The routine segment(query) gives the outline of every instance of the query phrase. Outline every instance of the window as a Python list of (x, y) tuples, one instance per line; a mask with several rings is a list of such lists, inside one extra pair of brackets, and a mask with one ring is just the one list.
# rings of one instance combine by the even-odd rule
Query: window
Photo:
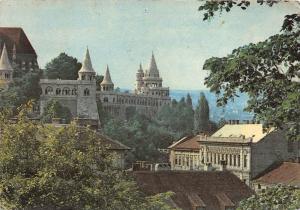
[(233, 155), (233, 165), (236, 166), (236, 155)]
[(89, 96), (90, 94), (89, 88), (88, 90), (87, 87), (84, 91), (84, 96)]
[(232, 166), (232, 155), (230, 153), (229, 158), (229, 165)]
[(49, 86), (49, 88), (48, 86), (45, 90), (45, 95), (52, 95), (53, 93), (53, 88)]
[(68, 87), (64, 87), (66, 88), (63, 88), (62, 93), (62, 95), (70, 95), (70, 89)]
[(239, 168), (240, 166), (240, 155), (238, 155), (238, 161), (237, 164)]
[(72, 89), (72, 95), (77, 95), (77, 91), (74, 87), (74, 89)]
[(58, 88), (56, 90), (56, 95), (60, 95), (61, 94), (61, 90), (62, 89)]
[(244, 155), (244, 167), (247, 168), (247, 155)]
[(108, 98), (106, 97), (104, 97), (103, 101), (106, 102), (108, 102)]

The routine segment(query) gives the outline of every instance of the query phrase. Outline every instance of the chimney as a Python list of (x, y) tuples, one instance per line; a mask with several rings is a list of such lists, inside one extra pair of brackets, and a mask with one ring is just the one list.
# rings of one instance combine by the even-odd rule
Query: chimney
[(221, 160), (220, 162), (221, 166), (220, 167), (220, 171), (225, 171), (227, 168), (227, 164), (225, 160)]
[(204, 171), (212, 171), (212, 167), (211, 163), (206, 163), (204, 166)]

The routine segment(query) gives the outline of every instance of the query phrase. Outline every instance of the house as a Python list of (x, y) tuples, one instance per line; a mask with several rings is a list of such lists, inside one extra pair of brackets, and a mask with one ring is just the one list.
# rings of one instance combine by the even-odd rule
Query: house
[(263, 173), (254, 180), (253, 183), (255, 191), (260, 191), (269, 187), (271, 187), (275, 185), (288, 185), (300, 188), (300, 163), (298, 162), (283, 162), (279, 164), (278, 164), (274, 167), (269, 168)]
[[(204, 167), (210, 166), (215, 170), (220, 170), (222, 166), (222, 161), (226, 161), (226, 168), (248, 184), (250, 185), (251, 180), (263, 171), (276, 162), (290, 159), (298, 156), (299, 148), (299, 142), (292, 142), (287, 140), (283, 131), (276, 130), (272, 128), (265, 130), (262, 124), (239, 124), (237, 122), (234, 124), (227, 124), (214, 133), (210, 136), (200, 135), (193, 137), (187, 137), (183, 138), (169, 147), (170, 151), (170, 156), (171, 168), (174, 170), (204, 170)], [(199, 145), (196, 144), (197, 141)]]
[(240, 200), (250, 197), (254, 192), (244, 183), (231, 173), (227, 171), (134, 171), (133, 175), (141, 191), (148, 196), (170, 191), (175, 194), (166, 202), (174, 208), (179, 208), (185, 210), (231, 210), (236, 209)]

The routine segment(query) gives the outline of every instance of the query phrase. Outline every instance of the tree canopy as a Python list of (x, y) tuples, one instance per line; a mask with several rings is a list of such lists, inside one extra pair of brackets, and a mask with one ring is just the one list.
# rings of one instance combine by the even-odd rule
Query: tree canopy
[[(280, 33), (270, 37), (266, 40), (255, 44), (251, 43), (233, 50), (231, 54), (221, 58), (215, 57), (206, 60), (203, 68), (210, 71), (210, 75), (206, 78), (205, 83), (209, 88), (219, 96), (217, 104), (221, 106), (226, 104), (229, 100), (234, 98), (240, 92), (248, 93), (249, 99), (246, 110), (254, 113), (256, 118), (264, 122), (266, 126), (273, 126), (278, 128), (282, 128), (288, 125), (288, 138), (295, 140), (300, 140), (300, 92), (299, 73), (300, 65), (299, 61), (300, 55), (299, 47), (300, 27), (299, 29), (300, 18), (299, 14), (286, 15)], [(215, 12), (224, 10), (229, 12), (231, 7), (235, 5), (239, 6), (244, 10), (250, 5), (250, 1), (207, 1), (199, 9), (205, 11), (204, 16), (204, 20), (213, 17)], [(266, 1), (268, 5), (272, 6), (275, 1)], [(263, 1), (257, 1), (263, 3)]]
[(112, 162), (113, 158), (113, 154), (108, 152), (107, 147), (100, 141), (95, 132), (87, 128), (78, 127), (73, 123), (64, 127), (57, 127), (50, 125), (44, 125), (31, 121), (26, 117), (28, 113), (28, 106), (20, 110), (15, 123), (10, 122), (11, 112), (3, 111), (0, 114), (1, 139), (0, 144), (0, 205), (1, 209), (56, 209), (63, 210), (101, 209), (116, 210), (120, 209), (137, 210), (142, 206), (147, 210), (161, 209), (166, 210), (172, 209), (163, 202), (172, 194), (163, 194), (151, 197), (146, 197), (141, 193), (133, 180), (127, 175), (113, 166)]
[(287, 186), (280, 185), (276, 186), (270, 187), (261, 192), (241, 201), (239, 205), (238, 210), (247, 210), (251, 209), (260, 210), (290, 210), (299, 209), (300, 207), (300, 190), (295, 187), (291, 186)]
[(57, 79), (72, 80), (76, 80), (78, 77), (78, 71), (79, 71), (81, 67), (81, 63), (75, 58), (66, 54), (67, 53), (60, 53), (57, 57), (53, 59), (48, 63), (46, 64), (45, 69), (45, 76), (49, 79)]
[(42, 122), (45, 123), (51, 123), (52, 119), (55, 118), (59, 118), (65, 121), (65, 123), (70, 123), (71, 119), (72, 119), (72, 115), (68, 107), (65, 107), (61, 105), (58, 101), (54, 100), (50, 100), (43, 111), (43, 115), (41, 117)]

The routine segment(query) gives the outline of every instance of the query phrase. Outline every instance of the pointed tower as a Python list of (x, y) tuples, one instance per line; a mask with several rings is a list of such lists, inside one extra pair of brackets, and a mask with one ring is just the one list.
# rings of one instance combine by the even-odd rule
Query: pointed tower
[(138, 70), (136, 74), (136, 87), (135, 92), (138, 93), (140, 92), (143, 85), (143, 82), (144, 72), (142, 68), (142, 65), (141, 62)]
[(79, 76), (78, 80), (95, 80), (95, 72), (92, 66), (91, 60), (90, 58), (89, 49), (87, 48), (84, 60), (83, 60), (81, 69), (79, 70), (78, 75)]
[(114, 89), (114, 85), (111, 79), (111, 78), (108, 65), (107, 66), (106, 70), (103, 80), (100, 85), (101, 85), (101, 91), (113, 91)]
[(13, 75), (13, 69), (11, 64), (9, 60), (7, 50), (5, 44), (4, 45), (2, 51), (1, 57), (0, 60), (0, 79), (2, 82), (0, 83), (7, 83), (11, 81), (12, 81)]
[(152, 55), (150, 63), (149, 69), (147, 73), (149, 74), (145, 75), (149, 77), (154, 77), (158, 78), (159, 77), (159, 73), (155, 59), (153, 52), (152, 51)]

